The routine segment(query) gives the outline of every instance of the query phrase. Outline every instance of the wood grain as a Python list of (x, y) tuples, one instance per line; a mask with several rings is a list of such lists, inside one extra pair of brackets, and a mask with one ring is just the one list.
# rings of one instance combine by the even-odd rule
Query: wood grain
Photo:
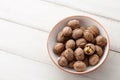
[[(1, 0), (0, 3), (0, 76), (0, 80), (42, 80), (40, 79), (47, 80), (53, 79), (62, 80), (76, 80), (80, 79), (85, 80), (107, 80), (120, 79), (119, 73), (120, 69), (120, 65), (119, 61), (120, 57), (119, 50), (120, 46), (118, 43), (120, 39), (119, 34), (120, 36), (120, 30), (119, 25), (120, 27), (120, 22), (115, 20), (119, 20), (120, 16), (119, 15), (119, 10), (120, 6), (118, 4), (119, 0), (113, 1), (108, 4), (103, 4), (104, 2), (108, 2), (108, 0), (104, 1), (103, 0), (99, 1), (95, 1), (81, 0), (81, 4), (78, 0), (74, 0), (74, 5), (72, 1), (65, 0), (67, 1), (53, 0), (48, 0), (46, 1), (51, 1), (62, 4), (64, 5), (58, 5), (51, 3), (38, 0)], [(48, 53), (46, 47), (47, 39), (50, 31), (56, 23), (65, 18), (74, 15), (82, 15), (91, 17), (95, 19), (100, 22), (104, 26), (108, 33), (110, 38), (111, 45), (111, 49), (119, 52), (115, 52), (111, 51), (107, 59), (103, 65), (100, 68), (93, 72), (83, 75), (76, 75), (67, 73), (62, 71), (55, 66), (51, 61), (48, 55)], [(76, 10), (73, 9), (75, 8), (85, 10), (96, 14), (101, 15), (112, 18), (108, 19), (98, 16), (94, 15), (92, 15), (88, 13)], [(71, 9), (63, 6), (67, 6), (66, 5), (71, 7)], [(86, 1), (88, 6), (86, 6), (85, 7)], [(104, 6), (100, 7), (101, 3)], [(95, 6), (95, 8), (92, 7)]]
[(76, 75), (69, 74), (64, 72), (60, 70), (54, 66), (53, 65), (49, 65), (41, 63), (36, 62), (22, 58), (18, 56), (12, 55), (8, 53), (0, 51), (0, 76), (1, 74), (0, 79), (3, 80), (42, 80), (40, 79), (46, 80), (50, 80), (54, 79), (59, 80), (74, 80), (72, 79), (77, 80), (79, 78), (85, 80), (87, 79), (92, 80), (92, 78), (84, 76)]
[(47, 64), (36, 62), (22, 58), (18, 56), (12, 55), (9, 53), (4, 52), (0, 51), (0, 65), (1, 63), (0, 70), (0, 76), (1, 74), (0, 79), (3, 80), (27, 80), (25, 79), (34, 80), (38, 80), (42, 79), (47, 80), (51, 79), (64, 80), (74, 80), (72, 79), (76, 80), (80, 79), (85, 80), (87, 79), (92, 80), (104, 80), (108, 79), (111, 80), (116, 79), (120, 79), (119, 73), (120, 69), (119, 66), (120, 68), (119, 57), (120, 59), (120, 54), (116, 53), (111, 51), (106, 62), (98, 69), (96, 71), (83, 75), (77, 75), (71, 74), (64, 72), (59, 69), (54, 65), (50, 63), (50, 64), (51, 65)]
[(1, 36), (0, 43), (0, 49), (6, 51), (10, 52), (16, 55), (22, 56), (28, 58), (33, 59), (38, 61), (42, 61), (42, 60), (48, 63), (50, 63), (46, 60), (49, 60), (48, 53), (47, 55), (46, 43), (47, 37), (47, 33), (38, 31), (39, 30), (35, 30), (30, 28), (24, 27), (20, 25), (15, 24), (8, 22), (0, 20), (0, 38)]
[(76, 0), (72, 1), (72, 0), (71, 1), (67, 0), (42, 0), (45, 1), (53, 3), (64, 6), (74, 9), (78, 10), (92, 14), (107, 18), (113, 20), (120, 22), (120, 14), (119, 16), (120, 12), (119, 9), (120, 11), (120, 4), (119, 6), (120, 1), (118, 0), (113, 0), (115, 1), (111, 0), (98, 0), (100, 1), (92, 0), (93, 1), (89, 0)]
[(117, 37), (120, 35), (119, 30), (120, 32), (120, 23), (107, 19), (99, 17), (86, 13), (74, 10), (61, 6), (49, 3), (38, 0), (18, 0), (20, 1), (12, 0), (5, 0), (0, 2), (0, 19), (2, 19), (10, 22), (19, 24), (24, 26), (25, 27), (29, 27), (33, 29), (36, 29), (41, 30), (46, 32), (50, 32), (50, 31), (54, 26), (57, 23), (64, 18), (69, 17), (67, 16), (79, 15), (88, 16), (95, 19), (101, 23), (104, 26), (108, 33), (110, 38), (111, 44), (111, 49), (118, 51), (119, 51), (120, 45), (119, 46), (118, 42), (120, 38), (120, 37)]
[[(40, 65), (32, 66), (36, 64), (32, 61), (29, 65), (29, 63), (24, 63), (25, 61), (20, 62), (18, 61), (17, 63), (18, 58), (15, 58), (13, 57), (9, 59), (9, 56), (5, 58), (2, 55), (1, 57), (0, 64), (2, 65), (0, 69), (2, 69), (0, 73), (2, 75), (4, 75), (0, 78), (7, 80), (10, 79), (14, 79), (16, 80), (17, 78), (22, 79), (28, 79), (30, 78), (32, 80), (33, 78), (35, 79), (39, 79), (43, 78), (43, 79), (47, 80), (48, 78), (53, 79), (53, 75), (54, 73), (57, 77), (54, 79), (72, 79), (70, 80), (75, 79), (81, 78), (81, 76), (75, 75), (70, 75), (59, 70), (60, 69), (55, 68), (55, 65), (51, 67), (48, 65), (54, 65), (52, 64), (47, 52), (46, 47), (47, 33), (38, 31), (39, 30), (34, 30), (26, 27), (20, 26), (22, 25), (15, 24), (8, 22), (0, 20), (1, 27), (0, 28), (1, 31), (0, 32), (1, 39), (0, 40), (0, 49), (4, 51), (8, 51), (9, 55), (12, 54), (25, 58), (28, 62), (30, 59), (36, 61), (35, 63), (40, 63)], [(83, 78), (84, 79), (86, 80), (86, 78), (90, 77), (91, 80), (95, 79), (100, 80), (105, 80), (106, 78), (111, 80), (114, 79), (119, 79), (119, 70), (120, 65), (118, 61), (119, 61), (120, 54), (115, 52), (113, 52), (111, 51), (107, 60), (104, 65), (94, 72), (84, 75)], [(52, 74), (48, 76), (49, 73), (53, 72)], [(1, 62), (5, 60), (6, 61), (7, 59), (7, 62)], [(41, 75), (41, 70), (43, 70)], [(61, 72), (56, 72), (59, 71)], [(8, 66), (9, 64), (9, 68)], [(35, 73), (34, 71), (35, 69)], [(47, 72), (48, 74), (46, 74)], [(7, 67), (4, 67), (5, 66)], [(42, 67), (39, 67), (40, 66)], [(21, 74), (23, 75), (20, 75)], [(11, 76), (8, 76), (9, 75)], [(9, 77), (6, 77), (7, 76)], [(29, 77), (30, 76), (32, 77)], [(45, 77), (46, 76), (48, 77)]]

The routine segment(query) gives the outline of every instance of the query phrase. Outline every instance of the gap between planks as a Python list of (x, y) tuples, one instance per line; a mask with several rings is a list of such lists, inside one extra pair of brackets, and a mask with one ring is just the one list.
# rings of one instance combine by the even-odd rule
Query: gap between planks
[[(24, 59), (31, 60), (31, 61), (41, 63), (46, 65), (55, 66), (51, 63), (48, 63), (40, 61), (30, 58), (20, 55), (16, 54), (12, 52), (7, 51), (2, 49), (0, 49), (0, 51), (5, 52), (7, 54), (8, 53), (12, 55), (20, 57)], [(95, 78), (91, 77), (87, 75), (80, 75), (87, 78), (90, 78), (94, 80), (98, 80)]]
[(114, 21), (119, 22), (120, 22), (120, 20), (108, 17), (101, 15), (90, 12), (83, 10), (81, 10), (81, 9), (70, 6), (66, 5), (60, 3), (47, 0), (39, 0), (42, 1), (53, 4), (66, 7), (67, 8), (73, 9), (74, 10), (79, 11), (90, 14), (96, 16), (100, 17)]
[[(5, 54), (8, 54), (20, 57), (24, 59), (30, 60), (34, 62), (43, 63), (41, 64), (48, 65), (54, 67), (56, 67), (51, 63), (44, 63), (44, 62), (32, 59), (30, 59), (30, 58), (19, 55), (17, 55), (15, 54), (2, 49), (0, 49), (0, 51), (5, 52)], [(84, 75), (80, 75), (87, 78), (90, 78), (92, 80), (101, 80), (87, 74), (82, 74)], [(114, 51), (110, 51), (112, 52)], [(114, 53), (110, 53), (112, 54)]]
[[(23, 25), (21, 26), (29, 28), (40, 31), (47, 33), (49, 33), (49, 31), (38, 28), (34, 27), (30, 25), (23, 24), (15, 21), (4, 18), (0, 17), (0, 19), (8, 22), (14, 23), (19, 25)], [(120, 51), (115, 51), (117, 50), (109, 49), (114, 52), (120, 53)]]
[[(49, 31), (37, 28), (34, 27), (29, 25), (24, 24), (14, 21), (8, 19), (2, 18), (0, 18), (2, 20), (13, 23), (20, 25), (24, 26), (22, 27), (26, 27), (40, 31), (42, 31), (48, 33)], [(35, 60), (21, 55), (17, 55), (13, 53), (0, 49), (1, 51), (9, 53), (13, 55), (22, 57), (23, 58), (37, 62), (49, 65), (53, 66), (53, 65), (48, 63), (44, 63), (41, 61)], [(120, 53), (119, 51), (116, 51), (111, 49), (109, 50), (115, 52)], [(90, 79), (90, 77), (85, 75), (85, 77), (89, 77)]]
[[(2, 51), (6, 53), (10, 53), (12, 55), (18, 56), (23, 58), (37, 62), (49, 65), (50, 65), (52, 64), (48, 63), (37, 60), (31, 58), (25, 57), (25, 56), (14, 53), (3, 49), (0, 49), (0, 51)], [(115, 52), (119, 54), (120, 52), (116, 51), (110, 49), (110, 51)]]
[(49, 31), (42, 29), (34, 27), (30, 25), (24, 24), (11, 20), (8, 20), (10, 19), (0, 17), (0, 19), (5, 21), (13, 23), (24, 26), (25, 27), (30, 28), (35, 30), (42, 31), (48, 33)]

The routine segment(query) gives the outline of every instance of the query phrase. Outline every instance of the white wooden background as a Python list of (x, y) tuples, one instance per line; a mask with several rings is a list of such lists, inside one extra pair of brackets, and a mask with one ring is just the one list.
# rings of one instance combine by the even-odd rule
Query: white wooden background
[[(120, 1), (118, 0), (0, 0), (0, 80), (107, 80), (119, 80), (120, 78), (120, 14)], [(100, 68), (93, 72), (87, 74), (81, 75), (76, 75), (67, 73), (62, 71), (55, 66), (51, 61), (48, 55), (48, 53), (46, 47), (46, 42), (49, 32), (58, 21), (64, 18), (73, 15), (83, 15), (91, 17), (103, 24), (109, 35), (111, 44), (111, 47), (109, 55), (106, 61)]]

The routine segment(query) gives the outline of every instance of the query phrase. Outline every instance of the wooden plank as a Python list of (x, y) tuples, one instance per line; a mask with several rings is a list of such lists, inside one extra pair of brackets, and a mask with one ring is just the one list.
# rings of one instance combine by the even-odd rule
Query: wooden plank
[(40, 80), (42, 79), (47, 80), (51, 79), (50, 80), (54, 79), (61, 80), (77, 80), (79, 79), (86, 80), (90, 79), (88, 80), (111, 80), (116, 79), (114, 80), (120, 79), (119, 73), (120, 69), (119, 66), (120, 68), (119, 58), (120, 60), (120, 54), (118, 54), (114, 52), (110, 52), (110, 53), (107, 60), (100, 68), (93, 72), (83, 75), (77, 75), (71, 74), (64, 72), (59, 69), (54, 65), (53, 64), (49, 65), (50, 64), (45, 64), (37, 62), (36, 62), (29, 60), (13, 55), (10, 54), (5, 52), (0, 51), (0, 76), (1, 74), (0, 79), (3, 80), (27, 80), (25, 79), (30, 80)]
[[(51, 60), (50, 60), (46, 49), (45, 42), (47, 38), (47, 33), (42, 32), (28, 28), (15, 24), (8, 22), (0, 20), (1, 27), (0, 28), (0, 38), (1, 36), (0, 43), (0, 49), (5, 50), (9, 52), (11, 52), (11, 54), (18, 55), (20, 55), (24, 57), (24, 58), (31, 59), (39, 61), (35, 63), (41, 62), (39, 63), (41, 63), (40, 67), (38, 65), (34, 67), (31, 67), (36, 64), (30, 65), (26, 63), (22, 63), (25, 62), (24, 60), (20, 62), (19, 61), (18, 57), (14, 59), (13, 57), (9, 59), (7, 56), (6, 58), (0, 55), (0, 63), (1, 67), (0, 74), (4, 76), (0, 76), (0, 79), (6, 79), (6, 80), (10, 79), (14, 79), (16, 80), (19, 76), (19, 79), (25, 80), (23, 79), (29, 79), (29, 76), (32, 76), (37, 80), (36, 78), (42, 78), (49, 79), (47, 78), (53, 79), (53, 73), (54, 74), (55, 74), (54, 76), (58, 76), (54, 79), (60, 79), (62, 78), (66, 80), (67, 79), (71, 79), (71, 80), (80, 78), (81, 80), (81, 76), (79, 75), (70, 75), (66, 73), (64, 73), (55, 67), (55, 65), (51, 67), (48, 65), (51, 65)], [(95, 78), (95, 80), (99, 80), (111, 79), (109, 80), (116, 79), (120, 79), (119, 75), (119, 70), (120, 65), (118, 61), (119, 61), (120, 53), (110, 52), (110, 54), (107, 60), (104, 65), (94, 72), (91, 73), (83, 76), (84, 77), (92, 77), (92, 80)], [(44, 73), (48, 73), (49, 72), (53, 72), (50, 76), (52, 75), (52, 77), (50, 77), (46, 74)], [(44, 74), (39, 74), (41, 73), (41, 69), (43, 70)], [(47, 64), (44, 67), (43, 65), (42, 67), (43, 63)], [(31, 80), (34, 78), (30, 77)], [(115, 64), (114, 65), (114, 66), (111, 65)], [(53, 70), (54, 68), (55, 70), (55, 71)], [(56, 72), (59, 71), (61, 72)], [(60, 76), (61, 78), (58, 77)], [(1, 52), (0, 54), (2, 54)], [(39, 69), (37, 68), (39, 67)], [(35, 69), (35, 73), (34, 71)], [(38, 73), (39, 71), (40, 73)], [(47, 75), (48, 77), (46, 77)], [(30, 71), (31, 70), (33, 71)], [(107, 75), (108, 74), (110, 75)], [(112, 76), (113, 75), (115, 76)], [(45, 77), (42, 77), (43, 76)]]
[[(5, 76), (1, 77), (4, 79), (9, 78), (6, 80), (11, 79), (15, 79), (19, 77), (24, 80), (25, 79), (30, 79), (28, 78), (29, 74), (31, 77), (31, 75), (36, 77), (36, 74), (40, 79), (43, 76), (48, 76), (45, 74), (40, 74), (40, 73), (41, 69), (45, 70), (47, 70), (45, 73), (51, 72), (53, 71), (54, 72), (54, 70), (50, 67), (47, 66), (49, 65), (41, 66), (43, 65), (42, 63), (52, 64), (48, 56), (46, 48), (45, 43), (47, 37), (47, 33), (45, 33), (35, 30), (28, 28), (15, 24), (0, 20), (1, 27), (0, 36), (1, 36), (0, 43), (0, 49), (2, 49), (12, 53), (13, 54), (17, 55), (21, 55), (26, 58), (36, 60), (41, 62), (40, 68), (38, 65), (37, 65), (40, 69), (36, 69), (36, 66), (32, 68), (30, 68), (35, 64), (31, 65), (25, 66), (24, 65), (28, 63), (21, 64), (26, 61), (19, 62), (19, 61), (14, 63), (14, 61), (16, 61), (19, 59), (17, 58), (13, 59), (13, 56), (11, 63), (13, 63), (14, 64), (10, 64), (10, 61), (8, 57), (6, 58), (5, 59), (2, 55), (0, 58), (1, 60), (0, 61), (5, 61), (1, 59), (3, 59), (8, 60), (7, 63), (3, 62), (1, 62), (2, 67), (0, 69), (4, 69), (0, 71), (1, 76), (4, 73)], [(120, 57), (118, 53), (112, 52), (110, 52), (110, 55), (108, 59), (103, 66), (96, 71), (87, 75), (84, 75), (89, 77), (89, 75), (93, 78), (105, 80), (107, 78), (111, 80), (114, 79), (118, 79), (120, 78), (118, 74), (119, 74), (119, 62), (117, 64), (117, 61), (119, 61), (119, 57)], [(58, 74), (58, 72), (57, 71), (60, 69), (56, 70), (55, 71), (56, 73), (52, 73), (58, 75), (57, 78), (59, 78), (59, 76), (66, 79), (66, 75), (67, 77), (69, 79), (77, 79), (82, 77), (78, 76), (80, 77), (77, 76), (69, 75), (65, 73), (64, 72), (65, 75), (62, 75), (63, 73)], [(24, 72), (24, 68), (25, 69), (29, 67), (27, 66), (31, 67), (26, 71)], [(13, 68), (15, 70), (11, 75), (10, 71), (11, 73)], [(48, 78), (52, 79), (53, 77), (52, 75), (52, 78), (48, 77), (44, 77), (48, 79)], [(114, 64), (116, 66), (112, 67), (110, 67)], [(8, 69), (8, 64), (11, 67), (9, 68)], [(108, 72), (111, 70), (112, 73)], [(55, 65), (54, 64), (54, 67), (52, 66), (54, 69)], [(34, 70), (35, 68), (35, 73), (34, 74)], [(105, 75), (105, 74), (109, 74), (110, 75)], [(111, 75), (116, 74), (113, 76)], [(29, 78), (33, 79), (32, 77)], [(6, 68), (3, 67), (6, 66)], [(22, 69), (20, 68), (22, 66)], [(29, 70), (33, 69), (32, 70), (32, 71)], [(104, 75), (102, 74), (105, 73)], [(22, 74), (24, 75), (19, 75)], [(25, 75), (26, 75), (28, 76), (24, 76)], [(19, 65), (17, 66), (15, 65)], [(51, 69), (49, 70), (47, 69)], [(4, 71), (5, 69), (5, 73)], [(22, 73), (26, 73), (24, 74)], [(11, 76), (8, 76), (9, 75)], [(7, 76), (9, 77), (6, 77)], [(72, 77), (69, 77), (70, 76)]]
[(48, 53), (47, 55), (46, 43), (47, 37), (47, 33), (36, 30), (29, 28), (24, 27), (19, 25), (4, 21), (0, 20), (0, 38), (1, 36), (0, 43), (0, 49), (2, 49), (2, 50), (10, 52), (16, 55), (19, 55), (24, 57), (31, 58), (38, 61), (44, 60), (42, 61), (49, 63), (47, 60), (49, 60)]
[(87, 12), (92, 14), (99, 15), (104, 17), (113, 19), (120, 22), (120, 14), (119, 16), (120, 12), (120, 4), (119, 6), (120, 1), (118, 0), (98, 0), (100, 1), (92, 0), (93, 1), (89, 0), (76, 0), (72, 1), (66, 0), (46, 0), (44, 1), (49, 1), (55, 3), (66, 6), (67, 7), (68, 7), (79, 10)]
[(13, 0), (5, 0), (0, 2), (0, 20), (1, 18), (8, 21), (9, 21), (18, 23), (24, 25), (28, 27), (31, 27), (44, 30), (45, 31), (50, 31), (56, 23), (60, 21), (62, 19), (69, 16), (74, 15), (82, 15), (91, 17), (95, 19), (101, 23), (102, 24), (103, 24), (109, 35), (111, 43), (111, 49), (113, 49), (119, 51), (120, 45), (118, 43), (120, 39), (120, 37), (117, 37), (120, 35), (119, 30), (120, 32), (120, 23), (118, 22), (113, 21), (103, 18), (92, 15), (78, 11), (77, 11), (64, 7), (52, 4), (38, 0), (17, 0), (19, 1)]
[[(0, 42), (0, 49), (13, 53), (13, 54), (22, 56), (32, 59), (39, 61), (45, 61), (46, 63), (50, 63), (47, 60), (49, 59), (46, 45), (47, 41), (48, 33), (36, 30), (29, 28), (16, 24), (2, 20), (0, 20), (0, 39), (1, 37)], [(118, 47), (119, 49), (119, 46)]]
[[(59, 6), (58, 6), (48, 3), (38, 0), (17, 0), (19, 1), (13, 0), (4, 0), (6, 1), (1, 1), (0, 4), (0, 15), (3, 19), (4, 18), (14, 21), (19, 22), (23, 24), (26, 24), (30, 26), (34, 26), (34, 27), (49, 31), (55, 24), (56, 23), (61, 19), (66, 16), (68, 16), (68, 13), (72, 15), (73, 15), (73, 12), (70, 10), (68, 9), (67, 11), (67, 8), (64, 8), (64, 12), (63, 13), (63, 8), (62, 8)], [(63, 15), (60, 15), (61, 14)]]
[(79, 78), (83, 80), (93, 80), (92, 78), (84, 76), (76, 75), (69, 74), (62, 71), (55, 67), (56, 66), (40, 63), (29, 60), (13, 55), (12, 55), (8, 53), (2, 52), (0, 51), (0, 76), (1, 74), (0, 79), (3, 80), (42, 80), (40, 79), (45, 80), (54, 80), (52, 79), (59, 80), (77, 80)]
[[(27, 28), (26, 27), (15, 24), (1, 20), (0, 21), (0, 38), (1, 36), (0, 43), (0, 49), (10, 52), (13, 54), (18, 55), (20, 55), (26, 58), (36, 60), (41, 62), (41, 63), (30, 61), (26, 59), (22, 59), (18, 57), (7, 54), (6, 54), (3, 52), (0, 53), (0, 62), (1, 66), (0, 71), (0, 79), (7, 80), (27, 80), (25, 79), (32, 80), (37, 80), (44, 79), (46, 80), (51, 79), (55, 79), (62, 80), (60, 79), (67, 80), (67, 79), (71, 80), (76, 79), (74, 80), (80, 79), (87, 80), (85, 79), (94, 80), (103, 80), (107, 79), (111, 80), (116, 79), (120, 79), (119, 74), (119, 70), (120, 65), (118, 61), (119, 61), (120, 56), (119, 54), (111, 51), (108, 59), (105, 64), (96, 71), (82, 76), (78, 75), (74, 75), (66, 73), (65, 73), (54, 66), (48, 65), (48, 63), (51, 64), (47, 53), (46, 46), (46, 42), (48, 34), (44, 32)], [(44, 29), (45, 30), (48, 29), (48, 32), (52, 27), (49, 25), (53, 25), (58, 21), (63, 18), (67, 16), (75, 14), (72, 12), (73, 11), (66, 8), (61, 7), (63, 8), (58, 9), (58, 11), (61, 9), (62, 12), (64, 8), (65, 9), (71, 12), (69, 15), (67, 12), (65, 16), (63, 13), (61, 17), (60, 15), (59, 18), (57, 16), (53, 18), (56, 18), (56, 22), (52, 22), (52, 19), (54, 15), (52, 15), (48, 21), (51, 19), (51, 24), (50, 21), (48, 26), (47, 24), (44, 23), (41, 28), (40, 24), (38, 19), (38, 24), (36, 24), (37, 22), (37, 15), (36, 18), (35, 16), (33, 21), (36, 20), (35, 22), (30, 21), (31, 19), (32, 21), (32, 13), (26, 17), (25, 17), (29, 12), (30, 11), (29, 9), (27, 14), (26, 12), (21, 15), (18, 9), (15, 14), (13, 8), (11, 8), (11, 3), (10, 1), (6, 2), (5, 0), (6, 3), (10, 3), (10, 6), (2, 10), (6, 10), (5, 14), (1, 12), (0, 14), (5, 18), (16, 21), (20, 23), (22, 23), (34, 26), (37, 25), (37, 28), (43, 29), (44, 28), (42, 28), (44, 24), (47, 26)], [(118, 22), (115, 22), (108, 20), (109, 25), (108, 23), (107, 25), (107, 20), (105, 19), (93, 16), (90, 15), (92, 17), (97, 19), (98, 21), (99, 19), (101, 23), (105, 23), (107, 27), (105, 28), (109, 31), (109, 35), (111, 35), (111, 45), (112, 49), (118, 50), (119, 48), (119, 46), (117, 42), (120, 39), (118, 38), (119, 34)], [(48, 7), (52, 8), (51, 7), (47, 5), (47, 7), (46, 11), (50, 9)], [(26, 0), (24, 4), (23, 2), (23, 5), (27, 5), (30, 3), (26, 4), (27, 2)], [(89, 16), (89, 14), (83, 13), (83, 15), (87, 15)], [(14, 6), (13, 4), (12, 6), (14, 7), (17, 6), (17, 4)], [(30, 20), (28, 21), (27, 22), (28, 17), (27, 19), (28, 16)], [(24, 9), (22, 8), (16, 7), (19, 9)], [(111, 67), (114, 63), (115, 66)], [(108, 26), (112, 26), (112, 29)], [(80, 12), (78, 12), (77, 14), (80, 14)], [(20, 17), (16, 17), (19, 15), (20, 15)], [(47, 17), (45, 19), (47, 22)], [(41, 18), (41, 22), (42, 20), (44, 18)], [(113, 26), (118, 26), (115, 28)], [(22, 0), (21, 0), (21, 4), (22, 4)], [(16, 3), (18, 2), (16, 1), (14, 2)], [(4, 3), (2, 6), (4, 7)], [(14, 14), (11, 13), (12, 11)], [(29, 2), (32, 3), (32, 2), (33, 1)], [(19, 14), (17, 13), (18, 11), (19, 13)], [(34, 5), (34, 0), (33, 3)], [(36, 9), (36, 11), (35, 14), (37, 11)], [(6, 12), (8, 11), (9, 13)], [(54, 12), (50, 13), (51, 14)], [(10, 12), (11, 14), (9, 15)], [(114, 34), (112, 33), (115, 32)], [(111, 71), (112, 73), (109, 72)]]
[(110, 51), (110, 53), (107, 60), (106, 61), (100, 68), (93, 72), (89, 74), (88, 75), (88, 76), (95, 77), (96, 77), (96, 80), (107, 80), (105, 79), (111, 80), (116, 79), (120, 79), (119, 72), (120, 68), (119, 70), (120, 65), (119, 61), (120, 57), (120, 54), (119, 54), (115, 52)]

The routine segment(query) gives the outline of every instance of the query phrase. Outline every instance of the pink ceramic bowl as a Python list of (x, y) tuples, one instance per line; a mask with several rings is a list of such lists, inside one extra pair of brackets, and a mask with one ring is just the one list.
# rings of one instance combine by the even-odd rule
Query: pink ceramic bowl
[[(49, 55), (53, 63), (58, 66), (61, 70), (71, 73), (76, 74), (82, 74), (87, 73), (93, 71), (102, 65), (103, 63), (106, 59), (108, 55), (110, 47), (110, 43), (108, 35), (106, 31), (102, 25), (100, 23), (93, 19), (89, 17), (85, 16), (70, 16), (72, 17), (68, 17), (64, 19), (57, 23), (51, 31), (48, 38), (47, 43), (47, 47)], [(97, 65), (88, 67), (87, 70), (86, 70), (82, 72), (76, 72), (75, 70), (68, 68), (59, 66), (58, 63), (58, 56), (54, 54), (53, 49), (54, 44), (56, 43), (56, 39), (57, 33), (61, 31), (62, 29), (70, 19), (71, 21), (73, 19), (77, 19), (81, 21), (81, 26), (85, 26), (94, 25), (100, 30), (101, 35), (105, 35), (103, 36), (106, 37), (107, 41), (107, 44), (105, 48), (104, 53), (102, 57)]]

